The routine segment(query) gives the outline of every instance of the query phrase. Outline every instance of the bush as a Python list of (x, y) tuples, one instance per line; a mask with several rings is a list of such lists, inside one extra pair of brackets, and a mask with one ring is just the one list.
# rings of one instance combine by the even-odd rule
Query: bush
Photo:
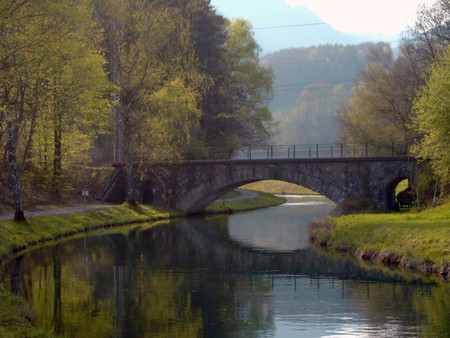
[(350, 214), (361, 213), (371, 213), (376, 211), (377, 209), (372, 200), (365, 198), (359, 199), (348, 199), (338, 204), (336, 208), (332, 212), (332, 216), (338, 216)]

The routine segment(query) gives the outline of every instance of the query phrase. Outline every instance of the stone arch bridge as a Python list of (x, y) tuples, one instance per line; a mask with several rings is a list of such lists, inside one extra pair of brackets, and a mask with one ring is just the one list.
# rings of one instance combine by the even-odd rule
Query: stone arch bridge
[[(414, 158), (405, 156), (381, 157), (273, 159), (239, 160), (201, 160), (155, 164), (144, 168), (140, 172), (139, 178), (134, 178), (136, 187), (135, 196), (138, 201), (144, 203), (160, 203), (184, 211), (189, 214), (199, 213), (208, 205), (229, 191), (248, 183), (264, 180), (280, 180), (304, 186), (327, 197), (338, 204), (348, 200), (368, 199), (379, 209), (393, 209), (395, 202), (395, 189), (398, 183), (404, 179), (414, 180), (418, 167)], [(114, 202), (124, 201), (126, 193), (126, 177), (125, 168), (117, 168), (101, 198), (103, 201)]]

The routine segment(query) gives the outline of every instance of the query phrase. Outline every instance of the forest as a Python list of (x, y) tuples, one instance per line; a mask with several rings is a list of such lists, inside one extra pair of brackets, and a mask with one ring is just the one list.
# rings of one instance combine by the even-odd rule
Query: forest
[[(1, 203), (12, 204), (8, 187), (12, 187), (14, 206), (22, 210), (24, 198), (30, 203), (46, 200), (62, 200), (99, 181), (100, 168), (131, 163), (126, 170), (131, 171), (141, 163), (157, 160), (179, 160), (189, 148), (203, 149), (212, 146), (231, 147), (266, 142), (270, 136), (272, 125), (267, 105), (272, 95), (273, 72), (259, 63), (260, 48), (254, 39), (250, 24), (244, 20), (230, 21), (216, 13), (208, 0), (138, 0), (7, 0), (0, 3), (0, 143), (1, 147), (0, 166)], [(16, 218), (22, 219), (19, 211)]]
[[(126, 166), (129, 176), (142, 164), (162, 160), (181, 161), (192, 148), (205, 153), (208, 147), (232, 148), (277, 143), (367, 142), (385, 144), (407, 144), (412, 155), (427, 162), (429, 167), (417, 184), (423, 186), (424, 195), (448, 192), (450, 179), (450, 121), (449, 82), (450, 0), (439, 0), (432, 6), (419, 8), (416, 23), (403, 37), (398, 50), (385, 43), (350, 45), (327, 45), (288, 49), (262, 56), (249, 22), (242, 19), (231, 21), (218, 14), (208, 0), (4, 0), (0, 4), (0, 204), (16, 208), (16, 219), (23, 219), (23, 204), (68, 200), (85, 188), (95, 191), (114, 166)], [(133, 190), (130, 186), (127, 197), (133, 200)]]

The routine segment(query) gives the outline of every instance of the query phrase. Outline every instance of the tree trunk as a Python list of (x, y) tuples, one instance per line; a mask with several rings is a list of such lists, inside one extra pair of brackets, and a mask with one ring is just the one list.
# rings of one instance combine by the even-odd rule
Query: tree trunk
[(35, 131), (36, 120), (37, 116), (36, 117), (36, 112), (33, 112), (33, 115), (31, 120), (31, 124), (28, 137), (26, 142), (25, 147), (22, 158), (22, 162), (20, 167), (19, 170), (19, 178), (23, 177), (23, 174), (25, 170), (26, 164), (34, 135)]
[(14, 142), (14, 135), (12, 119), (12, 113), (11, 109), (8, 109), (7, 114), (7, 143), (9, 167), (9, 172), (10, 176), (15, 208), (15, 214), (14, 219), (15, 221), (24, 222), (26, 221), (23, 209), (23, 203), (19, 177), (18, 178), (17, 171), (16, 158)]
[(129, 156), (129, 160), (127, 162), (127, 168), (126, 166), (127, 174), (127, 189), (126, 200), (130, 206), (137, 206), (136, 196), (135, 191), (135, 186), (134, 173), (133, 162)]
[(53, 167), (53, 186), (55, 193), (59, 196), (60, 192), (60, 188), (62, 169), (62, 134), (61, 129), (62, 121), (60, 121), (60, 117), (56, 117), (54, 128), (54, 144)]
[[(0, 182), (2, 178), (2, 177), (4, 170), (6, 173), (7, 153), (7, 148), (5, 147), (1, 158), (0, 159)], [(4, 112), (1, 112), (0, 115), (0, 126), (2, 126), (5, 122), (5, 116)], [(4, 134), (7, 131), (0, 130), (0, 139), (1, 141)], [(5, 103), (6, 102), (2, 102), (3, 106)], [(1, 143), (0, 146), (2, 146)]]
[(2, 157), (0, 161), (0, 182), (2, 179), (3, 174), (4, 170), (6, 173), (7, 153), (8, 155), (7, 147), (5, 147), (4, 150)]

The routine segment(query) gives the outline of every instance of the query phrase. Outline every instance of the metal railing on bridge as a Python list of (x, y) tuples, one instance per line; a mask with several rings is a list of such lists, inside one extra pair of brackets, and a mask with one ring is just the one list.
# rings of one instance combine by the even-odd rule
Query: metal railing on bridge
[(321, 144), (287, 145), (252, 146), (233, 148), (222, 147), (190, 149), (185, 153), (185, 159), (189, 161), (204, 160), (278, 160), (283, 159), (346, 158), (369, 157), (386, 157), (409, 156), (409, 145), (405, 144), (397, 144), (393, 143), (389, 144), (359, 143), (350, 144), (340, 143), (333, 143), (331, 144)]

